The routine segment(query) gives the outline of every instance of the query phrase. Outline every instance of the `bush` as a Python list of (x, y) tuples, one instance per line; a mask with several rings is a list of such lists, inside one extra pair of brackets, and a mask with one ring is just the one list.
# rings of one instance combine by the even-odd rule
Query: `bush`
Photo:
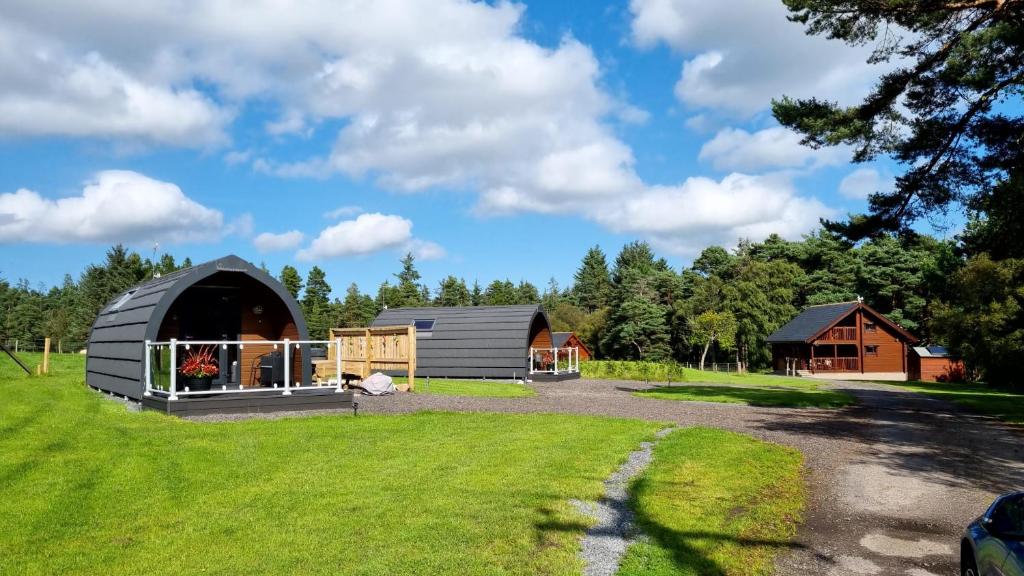
[(628, 361), (590, 360), (580, 363), (581, 377), (588, 379), (602, 379), (665, 382), (669, 381), (678, 382), (687, 381), (683, 367), (676, 363), (664, 363), (644, 361)]

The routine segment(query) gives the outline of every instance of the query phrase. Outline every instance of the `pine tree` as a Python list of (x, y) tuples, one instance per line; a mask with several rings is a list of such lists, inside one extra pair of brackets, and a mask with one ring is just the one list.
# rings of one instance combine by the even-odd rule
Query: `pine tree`
[(535, 304), (540, 303), (541, 299), (538, 289), (531, 283), (527, 281), (521, 281), (516, 288), (516, 296), (515, 303), (523, 305), (528, 304)]
[(482, 295), (482, 304), (490, 306), (513, 305), (518, 303), (520, 295), (516, 287), (511, 281), (507, 279), (503, 281), (497, 280), (492, 281)]
[(605, 334), (601, 341), (601, 348), (614, 357), (656, 361), (668, 360), (671, 356), (670, 330), (666, 320), (670, 309), (659, 302), (659, 295), (655, 285), (655, 277), (641, 266), (635, 267), (619, 267), (618, 282), (609, 315)]
[(285, 288), (294, 298), (298, 298), (303, 286), (302, 278), (297, 270), (293, 266), (285, 265), (282, 269), (279, 278), (280, 281)]
[(331, 288), (327, 282), (325, 272), (317, 266), (313, 266), (307, 277), (305, 291), (301, 304), (311, 339), (328, 339), (331, 320), (330, 299)]
[(578, 306), (588, 312), (592, 312), (608, 305), (611, 292), (611, 279), (605, 254), (599, 246), (595, 246), (587, 252), (574, 276), (575, 283), (572, 289), (573, 296)]
[(362, 327), (369, 326), (375, 317), (377, 313), (373, 299), (366, 295), (360, 293), (358, 285), (352, 282), (346, 291), (346, 295), (345, 299), (340, 306), (339, 322), (341, 327)]
[(541, 302), (544, 307), (549, 313), (557, 308), (563, 302), (563, 294), (560, 292), (558, 283), (556, 279), (553, 277), (549, 279), (548, 285), (541, 299)]
[(440, 282), (438, 289), (437, 296), (434, 302), (435, 305), (448, 307), (457, 306), (468, 306), (472, 304), (470, 291), (466, 286), (465, 281), (452, 275), (450, 275)]
[(397, 294), (398, 300), (395, 304), (396, 307), (414, 307), (427, 305), (429, 301), (429, 293), (424, 291), (425, 286), (421, 286), (419, 283), (421, 276), (415, 265), (415, 258), (412, 253), (408, 253), (401, 259), (402, 267), (402, 271), (394, 275), (398, 281), (397, 288)]
[(472, 306), (479, 306), (483, 304), (484, 297), (483, 292), (477, 280), (474, 280), (474, 284), (472, 290), (470, 294), (470, 302)]

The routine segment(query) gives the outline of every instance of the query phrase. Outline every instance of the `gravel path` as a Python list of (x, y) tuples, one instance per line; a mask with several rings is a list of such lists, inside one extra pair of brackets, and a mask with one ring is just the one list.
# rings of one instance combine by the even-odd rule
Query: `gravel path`
[(834, 386), (857, 396), (859, 404), (840, 410), (759, 408), (750, 406), (637, 398), (629, 393), (645, 386), (641, 382), (581, 381), (533, 384), (537, 397), (512, 399), (454, 397), (412, 394), (360, 398), (360, 414), (403, 413), (423, 410), (569, 413), (650, 419), (685, 426), (700, 425), (729, 429), (797, 448), (804, 454), (810, 493), (806, 518), (792, 549), (777, 561), (777, 574), (946, 576), (957, 573), (959, 534), (999, 493), (1024, 487), (1024, 434), (982, 417), (968, 415), (951, 405), (885, 385), (857, 382), (836, 382)]
[[(599, 502), (586, 502), (575, 500), (571, 503), (582, 513), (595, 519), (596, 523), (588, 529), (582, 540), (580, 555), (584, 562), (583, 576), (612, 576), (617, 572), (620, 562), (628, 547), (639, 535), (634, 522), (634, 515), (629, 505), (628, 484), (645, 469), (653, 459), (654, 442), (642, 442), (639, 449), (632, 452), (618, 470), (605, 480), (605, 495)], [(656, 435), (659, 440), (675, 429), (671, 427), (660, 430)]]

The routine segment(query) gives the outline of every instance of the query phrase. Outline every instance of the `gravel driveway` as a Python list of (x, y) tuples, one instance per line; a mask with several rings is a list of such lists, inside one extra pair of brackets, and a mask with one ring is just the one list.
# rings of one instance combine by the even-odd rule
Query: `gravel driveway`
[(810, 492), (806, 520), (792, 549), (777, 561), (777, 574), (951, 576), (957, 573), (959, 536), (964, 526), (983, 511), (997, 493), (1024, 487), (1023, 434), (985, 418), (969, 415), (951, 405), (885, 385), (856, 382), (836, 382), (833, 387), (857, 396), (859, 404), (842, 410), (758, 408), (749, 406), (637, 398), (628, 393), (644, 387), (641, 382), (583, 381), (532, 384), (538, 393), (537, 397), (513, 399), (453, 397), (416, 394), (360, 398), (360, 413), (397, 413), (424, 410), (515, 412), (550, 412), (628, 417), (729, 429), (798, 448), (805, 456)]

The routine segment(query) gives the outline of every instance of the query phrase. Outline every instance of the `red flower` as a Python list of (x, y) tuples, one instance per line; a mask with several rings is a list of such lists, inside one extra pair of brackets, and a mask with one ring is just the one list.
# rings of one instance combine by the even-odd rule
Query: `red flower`
[(213, 355), (213, 351), (214, 347), (198, 347), (200, 348), (188, 351), (178, 371), (184, 376), (194, 378), (202, 378), (216, 376), (219, 372), (219, 367)]

